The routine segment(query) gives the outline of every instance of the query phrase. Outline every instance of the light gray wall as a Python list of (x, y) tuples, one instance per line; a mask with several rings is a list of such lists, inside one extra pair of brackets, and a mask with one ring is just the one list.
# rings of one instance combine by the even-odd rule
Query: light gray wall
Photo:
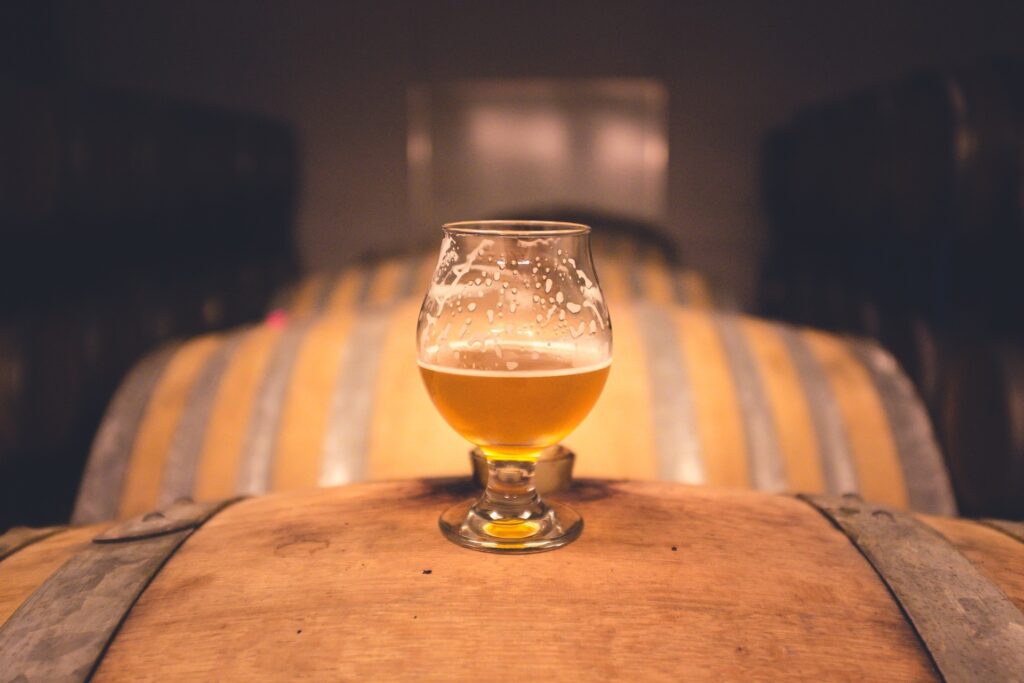
[(384, 249), (410, 234), (406, 171), (406, 87), (411, 83), (473, 78), (643, 76), (663, 79), (669, 90), (669, 137), (668, 226), (693, 264), (729, 281), (745, 300), (753, 294), (757, 261), (766, 239), (757, 178), (758, 147), (765, 131), (785, 120), (801, 105), (927, 65), (959, 62), (998, 52), (1024, 54), (1024, 2), (865, 2), (793, 0), (782, 2), (576, 2), (337, 2), (65, 0), (57, 10), (72, 74), (84, 80), (133, 87), (267, 113), (290, 121), (298, 131), (303, 151), (303, 183), (297, 220), (298, 240), (304, 265), (312, 269), (344, 263), (366, 250)]

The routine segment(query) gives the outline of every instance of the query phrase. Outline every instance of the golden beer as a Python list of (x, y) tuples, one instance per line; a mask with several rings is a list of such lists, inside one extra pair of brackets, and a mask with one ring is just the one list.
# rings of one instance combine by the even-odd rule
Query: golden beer
[(420, 362), (420, 371), (431, 399), (445, 420), (462, 436), (482, 449), (487, 456), (507, 459), (534, 459), (540, 450), (557, 443), (574, 430), (590, 411), (601, 393), (610, 369), (610, 361), (586, 367), (568, 367), (559, 358), (541, 358), (521, 362), (515, 371), (488, 371), (440, 367)]
[(572, 432), (594, 406), (608, 377), (612, 351), (611, 322), (590, 254), (588, 226), (546, 221), (478, 221), (446, 224), (439, 257), (416, 324), (417, 358), (428, 396), (451, 427), (487, 455), (488, 481), (482, 497), (457, 504), (440, 514), (439, 525), (446, 537), (461, 546), (481, 550), (519, 553), (559, 548), (578, 537), (584, 525), (581, 516), (567, 505), (542, 501), (533, 482), (539, 454)]

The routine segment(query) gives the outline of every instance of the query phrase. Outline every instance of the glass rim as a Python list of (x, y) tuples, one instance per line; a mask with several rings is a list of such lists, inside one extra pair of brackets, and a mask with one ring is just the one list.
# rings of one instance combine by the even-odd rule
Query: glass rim
[(557, 221), (535, 220), (477, 220), (452, 222), (442, 225), (442, 229), (449, 234), (472, 234), (476, 235), (546, 237), (552, 236), (583, 235), (591, 233), (591, 227), (580, 223)]

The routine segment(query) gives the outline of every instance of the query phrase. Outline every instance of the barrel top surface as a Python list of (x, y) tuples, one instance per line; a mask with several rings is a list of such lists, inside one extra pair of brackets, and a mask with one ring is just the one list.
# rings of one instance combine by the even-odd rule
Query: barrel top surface
[(558, 680), (748, 678), (935, 680), (930, 661), (886, 589), (850, 542), (807, 504), (787, 497), (668, 484), (585, 480), (558, 498), (577, 506), (587, 523), (580, 541), (555, 552), (523, 556), (500, 556), (457, 548), (442, 537), (435, 521), (444, 507), (472, 492), (463, 480), (423, 480), (366, 484), (268, 496), (244, 501), (222, 512), (193, 535), (163, 569), (132, 610), (98, 670), (96, 680), (305, 678), (328, 679), (495, 679), (548, 676)]

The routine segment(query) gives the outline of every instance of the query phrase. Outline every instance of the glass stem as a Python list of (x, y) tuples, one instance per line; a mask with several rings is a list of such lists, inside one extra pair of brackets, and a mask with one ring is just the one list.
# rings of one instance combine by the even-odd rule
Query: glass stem
[(476, 507), (478, 511), (493, 521), (506, 520), (528, 520), (543, 516), (547, 511), (548, 507), (541, 499), (535, 488), (534, 477), (536, 462), (532, 460), (504, 460), (488, 458), (488, 481), (486, 489)]

